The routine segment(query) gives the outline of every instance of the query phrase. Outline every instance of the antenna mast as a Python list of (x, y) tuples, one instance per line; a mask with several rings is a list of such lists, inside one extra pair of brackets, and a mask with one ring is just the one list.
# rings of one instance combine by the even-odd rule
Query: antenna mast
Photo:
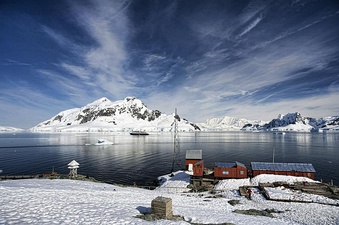
[(174, 168), (175, 164), (179, 166), (180, 168), (181, 164), (181, 161), (179, 156), (180, 150), (179, 142), (178, 129), (178, 121), (180, 121), (180, 117), (177, 114), (177, 110), (175, 107), (175, 110), (174, 121), (172, 125), (174, 125), (174, 148), (173, 157), (171, 173), (174, 172)]

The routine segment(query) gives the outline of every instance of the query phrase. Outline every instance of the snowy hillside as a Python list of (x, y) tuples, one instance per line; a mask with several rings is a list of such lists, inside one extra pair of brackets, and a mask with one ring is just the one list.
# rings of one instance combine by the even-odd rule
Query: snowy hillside
[[(172, 124), (174, 120), (174, 115), (166, 115), (157, 110), (149, 110), (142, 101), (134, 97), (128, 97), (123, 100), (112, 102), (106, 98), (102, 98), (91, 103), (81, 108), (70, 109), (59, 113), (50, 119), (45, 121), (30, 129), (33, 132), (112, 132), (117, 131), (128, 132), (134, 130), (140, 130), (150, 132), (169, 131), (173, 129)], [(183, 118), (178, 124), (179, 131), (192, 131), (200, 128)]]
[(259, 121), (255, 121), (244, 119), (240, 119), (236, 117), (232, 117), (226, 116), (222, 118), (215, 118), (207, 119), (205, 123), (198, 123), (198, 126), (203, 130), (212, 131), (210, 130), (219, 131), (231, 131), (240, 130), (245, 127), (250, 127), (247, 129), (253, 130), (257, 129), (254, 127), (263, 125), (267, 122), (258, 120)]
[[(313, 203), (286, 202), (270, 201), (265, 199), (258, 188), (252, 186), (252, 201), (239, 194), (239, 186), (246, 185), (253, 185), (249, 179), (229, 180), (220, 181), (215, 188), (215, 194), (208, 192), (192, 193), (186, 192), (189, 176), (181, 171), (177, 171), (173, 177), (167, 175), (160, 178), (165, 181), (160, 188), (153, 190), (148, 190), (132, 187), (123, 187), (108, 184), (64, 179), (33, 179), (0, 181), (0, 224), (156, 224), (161, 225), (188, 224), (221, 224), (228, 223), (240, 225), (279, 224), (279, 225), (296, 224), (306, 225), (311, 224), (338, 224), (339, 220), (338, 207), (334, 205), (339, 201), (316, 195), (309, 194), (303, 197)], [(173, 221), (167, 220), (147, 221), (135, 217), (143, 213), (151, 213), (151, 201), (159, 196), (171, 198), (173, 214), (181, 216), (184, 221)], [(260, 175), (255, 178), (255, 183), (282, 181), (288, 180), (296, 183), (296, 177), (287, 177), (271, 175)], [(290, 193), (283, 186), (269, 191), (280, 198), (286, 196), (300, 196), (298, 192)], [(237, 210), (253, 210), (272, 211), (271, 215), (266, 216), (252, 215), (247, 215), (236, 213)], [(238, 201), (238, 204), (230, 204), (231, 200)]]
[(0, 132), (21, 132), (25, 130), (22, 129), (13, 127), (5, 126), (0, 126)]

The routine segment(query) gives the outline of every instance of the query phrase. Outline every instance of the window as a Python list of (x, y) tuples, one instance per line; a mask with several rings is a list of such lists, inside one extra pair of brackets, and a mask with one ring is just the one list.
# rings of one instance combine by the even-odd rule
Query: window
[(223, 176), (224, 175), (228, 175), (229, 173), (229, 171), (225, 170), (227, 171), (222, 171)]
[(244, 175), (244, 171), (240, 171), (240, 175)]

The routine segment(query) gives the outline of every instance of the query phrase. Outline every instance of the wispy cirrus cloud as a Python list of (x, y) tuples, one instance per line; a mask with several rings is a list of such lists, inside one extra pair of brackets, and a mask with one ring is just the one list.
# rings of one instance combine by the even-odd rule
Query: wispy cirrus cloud
[(68, 38), (67, 38), (61, 34), (57, 32), (49, 27), (45, 25), (42, 25), (41, 27), (42, 31), (43, 31), (58, 44), (62, 47), (66, 48), (70, 48), (70, 47), (75, 44)]
[[(292, 24), (288, 21), (280, 27), (275, 28), (276, 24), (269, 22), (276, 19), (275, 15), (270, 14), (271, 9), (269, 4), (248, 11), (242, 15), (242, 19), (237, 18), (227, 22), (232, 26), (221, 29), (222, 22), (210, 23), (190, 20), (190, 26), (201, 35), (203, 42), (199, 47), (204, 54), (196, 60), (186, 60), (185, 66), (187, 80), (183, 82), (181, 88), (177, 88), (175, 93), (167, 92), (152, 97), (152, 101), (160, 103), (160, 98), (166, 98), (166, 93), (178, 101), (171, 100), (167, 101), (166, 110), (177, 107), (184, 113), (199, 111), (196, 121), (205, 116), (210, 117), (213, 110), (214, 115), (222, 116), (226, 114), (233, 116), (242, 116), (246, 118), (261, 119), (276, 117), (280, 113), (299, 111), (306, 114), (313, 110), (314, 116), (325, 116), (320, 112), (339, 94), (336, 83), (338, 77), (333, 76), (333, 72), (337, 70), (336, 57), (338, 53), (338, 46), (333, 45), (335, 39), (338, 40), (338, 36), (334, 35), (333, 30), (322, 29), (319, 24), (328, 23), (336, 15), (335, 11), (326, 16), (309, 17), (300, 23)], [(273, 28), (276, 32), (264, 38), (264, 31), (271, 31)], [(336, 114), (337, 107), (327, 107), (331, 114)], [(204, 30), (204, 24), (208, 24)]]
[(128, 19), (125, 11), (130, 3), (129, 1), (103, 1), (97, 2), (91, 1), (84, 5), (79, 1), (73, 1), (69, 3), (71, 8), (70, 14), (76, 22), (74, 25), (83, 30), (85, 35), (91, 38), (91, 46), (85, 46), (80, 43), (75, 43), (67, 38), (67, 36), (60, 31), (44, 26), (42, 28), (46, 33), (62, 47), (67, 48), (73, 45), (78, 46), (72, 50), (76, 58), (72, 60), (68, 59), (64, 61), (59, 61), (59, 66), (65, 70), (66, 72), (75, 76), (85, 85), (94, 86), (105, 90), (113, 96), (118, 97), (123, 97), (128, 91), (133, 89), (136, 81), (136, 77), (128, 72), (124, 67), (127, 61), (126, 42), (128, 39)]
[(257, 17), (257, 18), (254, 19), (256, 20), (249, 22), (251, 23), (247, 26), (245, 28), (239, 35), (240, 37), (251, 31), (253, 28), (257, 26), (262, 19), (261, 17)]
[(1, 63), (0, 61), (0, 65), (3, 66), (32, 66), (32, 64), (24, 62), (20, 62), (15, 60), (9, 59), (4, 59)]
[(63, 64), (62, 62), (61, 67), (67, 71), (71, 74), (76, 76), (77, 77), (81, 80), (87, 82), (91, 80), (91, 75), (90, 71), (89, 71), (85, 68), (80, 66), (64, 63)]
[[(241, 116), (253, 119), (264, 119), (283, 113), (297, 110), (306, 113), (313, 109), (319, 116), (322, 108), (334, 114), (336, 109), (330, 102), (338, 92), (338, 44), (339, 39), (336, 21), (339, 15), (336, 4), (317, 1), (197, 1), (187, 3), (186, 1), (97, 1), (93, 0), (79, 1), (62, 1), (63, 7), (57, 8), (58, 21), (53, 17), (31, 20), (29, 30), (34, 30), (37, 22), (42, 32), (34, 32), (21, 39), (27, 41), (26, 51), (21, 51), (21, 46), (13, 44), (11, 48), (17, 46), (19, 58), (7, 56), (0, 60), (7, 86), (19, 87), (6, 81), (13, 80), (24, 86), (32, 87), (24, 90), (35, 92), (32, 96), (46, 94), (46, 99), (61, 99), (73, 106), (81, 106), (103, 96), (116, 100), (132, 95), (141, 99), (151, 108), (155, 108), (165, 112), (172, 112), (174, 108), (179, 108), (180, 114), (198, 122), (213, 116)], [(25, 104), (31, 103), (20, 99)], [(35, 44), (30, 40), (38, 40)]]
[[(57, 113), (66, 109), (72, 108), (72, 102), (67, 102), (61, 99), (57, 98), (52, 98), (43, 91), (32, 87), (27, 83), (23, 81), (19, 82), (13, 82), (9, 83), (5, 86), (0, 85), (1, 86), (0, 103), (1, 112), (0, 125), (7, 125), (16, 124), (15, 127), (25, 128), (29, 128), (41, 122), (46, 119), (48, 119)], [(51, 109), (55, 111), (51, 115)]]

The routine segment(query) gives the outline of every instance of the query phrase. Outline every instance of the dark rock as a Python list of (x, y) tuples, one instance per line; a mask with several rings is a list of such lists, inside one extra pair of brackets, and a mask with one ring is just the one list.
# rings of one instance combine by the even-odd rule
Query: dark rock
[(273, 209), (258, 210), (254, 209), (251, 209), (247, 210), (234, 210), (233, 212), (241, 214), (251, 215), (258, 216), (264, 216), (273, 218), (274, 216), (270, 213), (281, 213), (284, 211), (280, 211)]
[(229, 200), (228, 203), (233, 206), (238, 205), (236, 204), (241, 204), (239, 200)]

